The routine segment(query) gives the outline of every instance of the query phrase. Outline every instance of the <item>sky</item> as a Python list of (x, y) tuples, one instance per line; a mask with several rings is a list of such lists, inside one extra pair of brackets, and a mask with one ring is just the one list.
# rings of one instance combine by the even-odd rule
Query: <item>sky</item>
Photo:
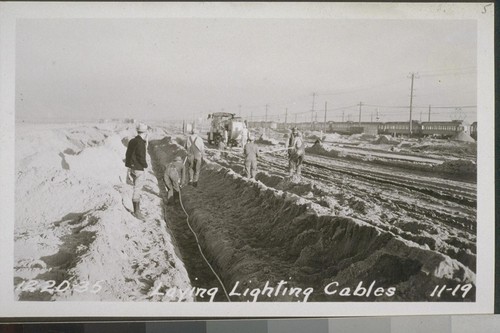
[(120, 118), (187, 120), (206, 118), (209, 113), (221, 111), (232, 112), (252, 120), (262, 120), (266, 119), (283, 121), (286, 113), (288, 121), (310, 121), (313, 109), (319, 121), (323, 121), (326, 107), (327, 121), (358, 120), (361, 102), (362, 121), (400, 121), (409, 119), (411, 83), (410, 73), (415, 73), (413, 96), (413, 119), (427, 121), (430, 104), (432, 120), (464, 119), (471, 122), (476, 120), (477, 70), (477, 38), (476, 21), (469, 20), (391, 20), (192, 18), (169, 18), (165, 19), (19, 19), (16, 26), (16, 119), (87, 119)]

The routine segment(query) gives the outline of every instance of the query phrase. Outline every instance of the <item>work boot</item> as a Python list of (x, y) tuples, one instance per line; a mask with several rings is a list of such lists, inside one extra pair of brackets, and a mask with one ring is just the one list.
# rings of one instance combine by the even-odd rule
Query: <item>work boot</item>
[(198, 186), (198, 182), (196, 180), (194, 183), (193, 181), (193, 186), (196, 187)]
[(133, 215), (137, 218), (142, 220), (144, 217), (140, 211), (140, 202), (138, 201), (133, 201), (134, 213)]

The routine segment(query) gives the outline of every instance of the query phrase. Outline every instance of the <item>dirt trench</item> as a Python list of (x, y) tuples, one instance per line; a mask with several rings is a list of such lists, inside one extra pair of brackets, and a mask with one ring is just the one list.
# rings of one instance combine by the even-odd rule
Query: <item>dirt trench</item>
[[(185, 157), (186, 152), (178, 146), (172, 144), (170, 138), (168, 137), (162, 140), (149, 141), (148, 152), (151, 157), (152, 169), (156, 176), (160, 191), (160, 195), (163, 199), (162, 208), (163, 214), (168, 230), (172, 236), (177, 256), (183, 261), (189, 276), (191, 285), (196, 289), (200, 291), (195, 300), (203, 302), (211, 300), (207, 294), (201, 291), (220, 288), (220, 284), (200, 253), (194, 236), (187, 225), (186, 216), (180, 205), (171, 205), (167, 204), (167, 193), (164, 185), (163, 176), (165, 167), (168, 163), (172, 162), (175, 156), (180, 156)], [(220, 292), (214, 296), (214, 301), (228, 301), (224, 294)]]
[[(459, 301), (473, 301), (475, 297), (475, 274), (467, 267), (446, 255), (426, 248), (362, 221), (347, 217), (335, 216), (313, 203), (292, 193), (265, 186), (260, 182), (250, 180), (219, 164), (208, 161), (203, 166), (198, 187), (187, 186), (182, 191), (183, 204), (190, 217), (190, 223), (198, 235), (202, 249), (214, 268), (219, 273), (232, 301)], [(185, 218), (180, 207), (166, 207), (165, 214), (167, 225), (175, 239), (179, 257), (183, 260), (193, 285), (204, 288), (220, 287), (218, 283), (199, 255), (195, 241), (186, 225)], [(150, 142), (149, 149), (155, 174), (162, 185), (163, 167), (177, 155), (185, 156), (185, 151), (169, 138)], [(467, 286), (460, 298), (446, 293), (439, 297), (432, 293), (436, 286), (442, 285)], [(225, 301), (224, 295), (220, 290), (217, 301)], [(160, 185), (162, 197), (167, 194)]]

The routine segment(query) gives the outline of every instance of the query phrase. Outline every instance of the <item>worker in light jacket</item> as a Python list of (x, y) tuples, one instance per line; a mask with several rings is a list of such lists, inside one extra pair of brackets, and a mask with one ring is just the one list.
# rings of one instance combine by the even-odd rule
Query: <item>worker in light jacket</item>
[(251, 134), (248, 138), (248, 143), (245, 145), (244, 150), (245, 166), (246, 176), (249, 178), (255, 178), (255, 177), (257, 173), (257, 166), (258, 148), (256, 144), (254, 142), (254, 138)]
[(296, 175), (300, 176), (301, 174), (302, 163), (303, 163), (305, 152), (305, 143), (301, 133), (302, 132), (296, 131), (291, 145), (289, 148), (289, 172), (290, 176)]
[(204, 151), (204, 143), (201, 137), (197, 135), (197, 130), (193, 128), (191, 135), (187, 138), (185, 147), (187, 151), (188, 155), (189, 171), (189, 184), (191, 184), (195, 187), (197, 187), (201, 168), (202, 160), (205, 154)]
[(177, 156), (174, 161), (170, 163), (166, 166), (163, 179), (167, 190), (167, 204), (171, 204), (172, 200), (175, 205), (179, 202), (179, 194), (180, 190), (184, 183), (185, 175), (185, 169), (183, 161), (181, 157)]
[(129, 142), (127, 146), (125, 164), (128, 169), (129, 167), (129, 176), (133, 183), (133, 194), (132, 199), (134, 214), (134, 216), (140, 219), (144, 218), (140, 210), (141, 191), (144, 185), (145, 171), (144, 171), (148, 166), (146, 159), (146, 147), (148, 126), (144, 124), (138, 124), (137, 129), (138, 135)]

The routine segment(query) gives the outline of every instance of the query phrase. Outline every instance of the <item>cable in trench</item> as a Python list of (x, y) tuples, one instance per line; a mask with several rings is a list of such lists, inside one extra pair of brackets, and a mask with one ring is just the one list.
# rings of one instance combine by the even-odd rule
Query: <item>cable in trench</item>
[[(182, 209), (186, 216), (186, 222), (189, 228), (194, 236), (200, 253), (202, 257), (207, 264), (208, 266), (219, 282), (223, 290), (228, 301), (231, 302), (231, 300), (223, 283), (221, 279), (217, 273), (215, 271), (212, 266), (208, 261), (203, 252), (200, 245), (198, 237), (194, 230), (192, 228), (189, 222), (189, 215), (185, 209), (183, 204), (182, 199), (181, 191), (179, 189), (179, 201)], [(184, 163), (187, 162), (185, 158)]]

